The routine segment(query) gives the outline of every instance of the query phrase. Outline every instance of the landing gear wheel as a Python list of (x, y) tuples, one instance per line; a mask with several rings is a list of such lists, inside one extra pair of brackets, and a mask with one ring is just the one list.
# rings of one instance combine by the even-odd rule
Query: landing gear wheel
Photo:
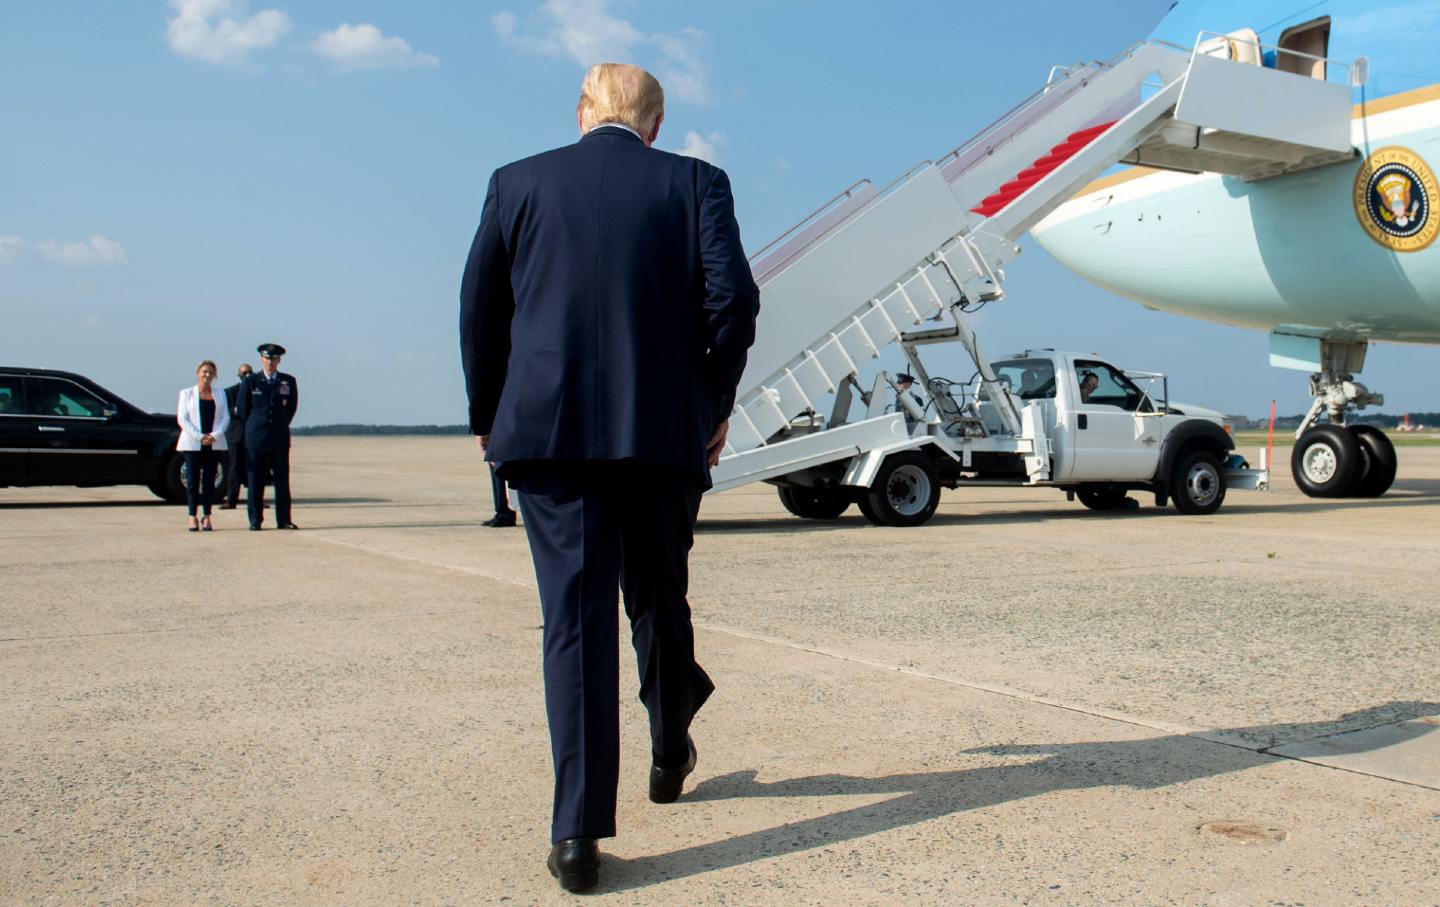
[(1346, 427), (1357, 440), (1361, 455), (1361, 465), (1348, 491), (1350, 497), (1377, 497), (1383, 495), (1392, 485), (1397, 471), (1398, 457), (1393, 445), (1383, 431), (1371, 425), (1355, 424)]
[(1176, 509), (1183, 514), (1196, 515), (1207, 515), (1216, 512), (1223, 502), (1226, 492), (1226, 480), (1220, 461), (1214, 454), (1203, 450), (1194, 450), (1181, 455), (1171, 475), (1170, 490)]
[(1343, 426), (1329, 423), (1314, 426), (1303, 433), (1293, 449), (1291, 460), (1292, 475), (1297, 486), (1307, 495), (1313, 497), (1342, 497), (1348, 493), (1362, 465), (1362, 456), (1357, 437)]
[(1091, 510), (1104, 511), (1113, 511), (1127, 509), (1127, 496), (1126, 489), (1100, 485), (1088, 488), (1081, 488), (1076, 491), (1076, 495), (1082, 504)]
[(781, 502), (788, 512), (800, 518), (823, 520), (830, 520), (838, 518), (849, 508), (850, 502), (839, 492), (797, 487), (780, 487), (778, 491)]
[(862, 500), (861, 509), (868, 519), (880, 525), (899, 526), (918, 526), (929, 520), (938, 506), (941, 491), (936, 467), (929, 457), (916, 451), (903, 451), (887, 457), (881, 466), (871, 488)]

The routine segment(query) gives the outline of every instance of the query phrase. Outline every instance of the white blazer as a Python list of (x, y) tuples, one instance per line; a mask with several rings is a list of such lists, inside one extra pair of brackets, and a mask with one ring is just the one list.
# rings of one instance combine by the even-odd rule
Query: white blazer
[[(203, 433), (200, 428), (200, 397), (198, 385), (184, 388), (180, 391), (177, 407), (177, 421), (181, 430), (176, 447), (177, 451), (198, 451), (203, 449), (202, 441)], [(211, 433), (214, 439), (211, 449), (219, 451), (228, 450), (225, 434), (230, 421), (226, 396), (224, 390), (217, 386), (212, 386), (216, 412)]]

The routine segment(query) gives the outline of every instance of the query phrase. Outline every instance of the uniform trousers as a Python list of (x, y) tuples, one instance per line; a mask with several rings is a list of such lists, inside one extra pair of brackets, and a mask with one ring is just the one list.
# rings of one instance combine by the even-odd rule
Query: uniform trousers
[(247, 510), (250, 524), (258, 526), (262, 524), (264, 491), (267, 471), (271, 474), (275, 495), (275, 518), (277, 527), (286, 527), (290, 524), (291, 502), (289, 479), (289, 448), (271, 449), (258, 449), (247, 445)]
[(695, 478), (632, 461), (534, 461), (504, 464), (504, 475), (517, 490), (536, 571), (544, 623), (542, 648), (545, 692), (555, 777), (552, 842), (573, 838), (614, 836), (619, 760), (617, 585), (622, 593), (638, 664), (641, 700), (649, 714), (652, 755), (658, 765), (674, 768), (688, 759), (687, 732), (696, 713), (714, 690), (713, 682), (695, 660), (691, 612), (687, 601), (688, 557), (702, 490)]
[(226, 497), (227, 506), (234, 507), (238, 503), (239, 489), (242, 483), (248, 480), (247, 472), (248, 464), (245, 445), (241, 442), (231, 441), (227, 452), (228, 456), (226, 478), (227, 482)]

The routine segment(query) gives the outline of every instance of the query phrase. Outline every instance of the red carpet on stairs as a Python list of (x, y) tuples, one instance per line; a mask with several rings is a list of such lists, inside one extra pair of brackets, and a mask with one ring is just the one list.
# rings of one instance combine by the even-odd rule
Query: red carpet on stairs
[(1072, 134), (1063, 142), (1052, 148), (1048, 154), (1038, 159), (1028, 168), (1022, 171), (1011, 181), (1006, 183), (971, 210), (976, 213), (989, 217), (1004, 209), (1008, 204), (1089, 144), (1113, 125), (1112, 121), (1093, 126)]

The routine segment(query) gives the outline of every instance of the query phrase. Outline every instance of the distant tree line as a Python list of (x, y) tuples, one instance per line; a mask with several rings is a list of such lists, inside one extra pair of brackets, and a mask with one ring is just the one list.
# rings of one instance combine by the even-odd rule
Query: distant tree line
[(313, 426), (292, 429), (292, 434), (302, 436), (390, 436), (413, 435), (457, 436), (470, 434), (469, 426), (463, 424), (445, 425), (376, 425), (345, 423)]
[[(1361, 411), (1346, 421), (1369, 424), (1384, 428), (1394, 428), (1401, 423), (1404, 415), (1397, 415), (1378, 413), (1368, 413)], [(1440, 423), (1440, 412), (1409, 412), (1411, 424), (1434, 426)], [(1277, 427), (1293, 428), (1299, 426), (1305, 414), (1277, 416), (1275, 423)], [(1269, 423), (1268, 417), (1256, 419), (1247, 419), (1238, 427), (1253, 428), (1267, 428)]]

